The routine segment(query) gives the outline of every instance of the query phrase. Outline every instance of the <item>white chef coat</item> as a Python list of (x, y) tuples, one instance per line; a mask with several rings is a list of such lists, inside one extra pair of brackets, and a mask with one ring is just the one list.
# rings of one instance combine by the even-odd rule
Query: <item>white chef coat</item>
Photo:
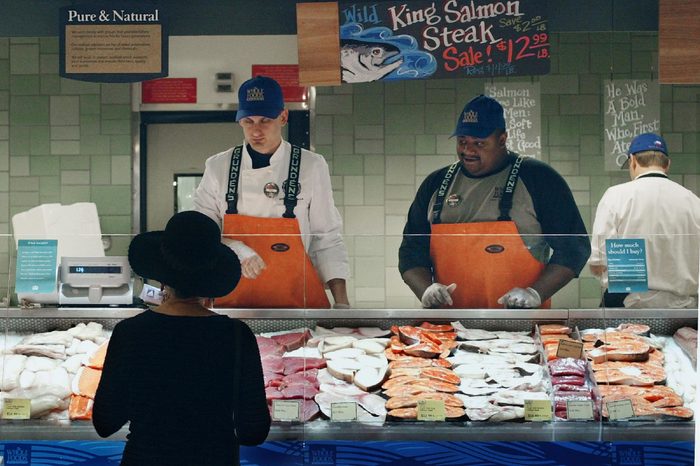
[[(592, 232), (592, 251), (589, 261), (590, 265), (606, 265), (605, 240), (616, 238), (645, 238), (649, 293), (631, 293), (625, 300), (625, 307), (646, 307), (653, 308), (697, 306), (697, 302), (700, 249), (700, 199), (687, 189), (665, 177), (647, 176), (652, 173), (663, 175), (663, 171), (651, 171), (638, 176), (635, 180), (611, 187), (605, 192), (598, 206)], [(602, 283), (607, 288), (607, 274), (603, 275)]]
[[(302, 150), (298, 199), (294, 212), (298, 221), (303, 244), (323, 283), (335, 278), (347, 279), (349, 275), (348, 253), (342, 238), (342, 219), (334, 204), (328, 166), (324, 158), (320, 155), (306, 150)], [(244, 143), (240, 169), (239, 193), (237, 206), (239, 215), (267, 218), (282, 217), (285, 211), (283, 184), (288, 177), (291, 151), (291, 143), (283, 141), (271, 157), (269, 166), (253, 170), (251, 158)], [(220, 227), (228, 206), (226, 201), (232, 149), (213, 155), (206, 160), (204, 175), (194, 195), (194, 208), (216, 221)], [(264, 193), (264, 185), (274, 183), (280, 191), (271, 199)]]

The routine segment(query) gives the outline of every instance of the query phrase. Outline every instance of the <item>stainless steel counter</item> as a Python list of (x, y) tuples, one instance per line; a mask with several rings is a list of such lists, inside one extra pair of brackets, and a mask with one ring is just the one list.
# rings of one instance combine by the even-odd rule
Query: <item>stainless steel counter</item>
[[(404, 422), (373, 425), (354, 423), (334, 423), (323, 421), (313, 421), (305, 424), (287, 425), (273, 425), (267, 440), (272, 441), (294, 440), (299, 441), (329, 440), (424, 441), (535, 441), (539, 442), (580, 441), (694, 441), (695, 422), (625, 422), (609, 423), (589, 422), (562, 422), (540, 423), (535, 422), (489, 423), (438, 423)], [(101, 440), (89, 421), (74, 421), (64, 424), (35, 421), (2, 421), (0, 425), (0, 440)], [(105, 440), (125, 440), (129, 429), (124, 428)]]

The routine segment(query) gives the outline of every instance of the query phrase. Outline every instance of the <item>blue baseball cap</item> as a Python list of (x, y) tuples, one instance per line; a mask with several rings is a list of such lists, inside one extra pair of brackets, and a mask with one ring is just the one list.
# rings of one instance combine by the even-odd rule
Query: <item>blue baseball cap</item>
[(284, 109), (284, 102), (282, 90), (279, 84), (274, 79), (264, 76), (258, 76), (245, 81), (239, 88), (238, 93), (239, 107), (236, 113), (236, 121), (240, 121), (243, 118), (251, 116), (261, 116), (271, 118), (277, 118)]
[(631, 143), (628, 152), (628, 156), (645, 151), (658, 151), (664, 153), (664, 155), (668, 156), (668, 152), (666, 142), (661, 136), (653, 133), (644, 133), (635, 137)]
[(452, 136), (470, 136), (480, 138), (485, 138), (492, 134), (496, 129), (506, 129), (503, 106), (496, 100), (483, 95), (479, 95), (467, 103), (464, 108), (457, 121), (456, 127)]

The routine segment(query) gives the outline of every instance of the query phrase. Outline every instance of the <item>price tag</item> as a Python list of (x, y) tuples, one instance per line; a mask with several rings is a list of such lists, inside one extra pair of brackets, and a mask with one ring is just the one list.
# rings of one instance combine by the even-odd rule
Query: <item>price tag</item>
[(422, 421), (445, 421), (446, 414), (444, 401), (440, 400), (419, 400), (417, 407), (417, 420)]
[(331, 422), (349, 422), (357, 420), (357, 402), (336, 402), (331, 404)]
[(559, 340), (556, 354), (557, 358), (570, 358), (581, 359), (583, 350), (583, 343), (574, 341), (566, 340)]
[(589, 400), (571, 400), (566, 402), (567, 416), (568, 420), (590, 420), (594, 419), (593, 402)]
[(272, 405), (272, 420), (277, 421), (301, 421), (301, 403), (296, 400), (273, 400)]
[(607, 408), (608, 412), (608, 416), (610, 420), (619, 420), (628, 419), (634, 417), (635, 415), (632, 403), (628, 398), (624, 400), (610, 401), (606, 403)]
[(30, 413), (31, 401), (30, 399), (16, 398), (5, 398), (2, 413), (2, 419), (30, 419)]
[(551, 400), (524, 400), (525, 421), (552, 421), (552, 404)]

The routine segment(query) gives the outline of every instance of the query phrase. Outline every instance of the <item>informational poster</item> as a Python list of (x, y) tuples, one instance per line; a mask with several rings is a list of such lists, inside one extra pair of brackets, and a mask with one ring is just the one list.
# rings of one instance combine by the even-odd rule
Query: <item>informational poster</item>
[(15, 292), (20, 293), (52, 293), (56, 291), (57, 271), (57, 250), (58, 244), (57, 240), (18, 240), (18, 245), (16, 271)]
[(660, 132), (660, 88), (657, 81), (638, 79), (634, 80), (606, 80), (603, 85), (604, 104), (604, 129), (605, 171), (618, 171), (625, 163), (627, 159), (627, 152), (634, 137), (640, 134), (649, 132), (656, 133)]
[(132, 82), (168, 76), (168, 40), (163, 11), (154, 4), (113, 3), (108, 7), (105, 1), (86, 5), (73, 5), (59, 9), (59, 72), (61, 76), (73, 79), (98, 82)]
[(508, 136), (507, 143), (509, 149), (521, 155), (540, 159), (542, 146), (541, 139), (541, 108), (540, 83), (529, 83), (507, 82), (509, 83), (486, 84), (484, 94), (497, 100), (503, 106)]
[(648, 280), (645, 247), (645, 239), (606, 239), (606, 246), (607, 269), (608, 279), (608, 288), (609, 292), (613, 293), (648, 292)]
[(341, 80), (347, 84), (380, 80), (509, 76), (547, 74), (550, 68), (550, 45), (546, 12), (548, 3), (544, 0), (485, 1), (481, 0), (399, 0), (383, 2), (350, 1), (340, 0), (339, 5)]
[(284, 102), (306, 102), (308, 99), (308, 87), (299, 85), (299, 65), (293, 64), (275, 64), (269, 65), (257, 64), (252, 66), (252, 77), (263, 75), (270, 77), (276, 80), (281, 86), (283, 93)]

